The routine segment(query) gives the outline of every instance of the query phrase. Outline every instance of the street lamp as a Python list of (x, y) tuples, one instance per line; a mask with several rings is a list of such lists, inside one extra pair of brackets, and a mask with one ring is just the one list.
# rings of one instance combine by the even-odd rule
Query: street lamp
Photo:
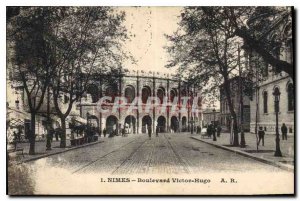
[(278, 116), (279, 108), (280, 94), (281, 94), (278, 88), (275, 88), (274, 92), (273, 93), (275, 99), (274, 100), (275, 106), (276, 122), (276, 150), (274, 156), (278, 157), (282, 157), (282, 154), (280, 148), (280, 142), (278, 126)]
[(213, 125), (213, 141), (217, 141), (215, 131), (216, 131), (215, 126), (215, 115), (216, 111), (214, 107), (212, 111), (213, 113), (213, 120), (214, 118)]
[(90, 119), (90, 115), (88, 111), (86, 117), (87, 115), (87, 133), (88, 139), (91, 133), (91, 127), (90, 122), (91, 124)]

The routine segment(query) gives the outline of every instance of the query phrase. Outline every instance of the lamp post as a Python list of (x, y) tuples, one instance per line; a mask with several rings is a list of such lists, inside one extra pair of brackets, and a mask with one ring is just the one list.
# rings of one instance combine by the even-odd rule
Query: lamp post
[(90, 127), (90, 115), (88, 111), (86, 117), (87, 115), (87, 137), (89, 137), (91, 133), (89, 132), (91, 132)]
[(275, 100), (274, 98), (275, 107), (276, 123), (276, 129), (275, 127), (276, 133), (276, 150), (274, 156), (278, 157), (282, 157), (282, 154), (280, 148), (280, 140), (279, 136), (278, 121), (279, 104), (280, 98), (280, 92), (278, 88), (275, 88), (274, 92), (273, 93)]
[(215, 125), (215, 114), (216, 110), (214, 107), (212, 111), (213, 113), (213, 120), (214, 118), (213, 125), (213, 141), (217, 141), (216, 137), (216, 133), (214, 132), (216, 132)]

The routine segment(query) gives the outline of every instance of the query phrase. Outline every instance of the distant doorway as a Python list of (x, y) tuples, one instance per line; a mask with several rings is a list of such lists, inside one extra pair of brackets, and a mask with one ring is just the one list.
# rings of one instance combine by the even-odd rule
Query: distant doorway
[(148, 133), (148, 129), (149, 125), (151, 128), (152, 124), (152, 120), (150, 116), (148, 115), (147, 115), (143, 117), (142, 120), (142, 133)]
[(164, 116), (160, 116), (159, 118), (158, 116), (157, 125), (160, 133), (161, 132), (166, 132), (166, 118)]

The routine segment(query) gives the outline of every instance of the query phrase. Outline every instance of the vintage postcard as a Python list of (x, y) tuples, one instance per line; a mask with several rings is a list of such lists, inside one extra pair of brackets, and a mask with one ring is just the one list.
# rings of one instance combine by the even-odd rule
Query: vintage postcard
[(6, 6), (6, 89), (7, 195), (279, 195), (294, 195), (295, 130), (294, 40), (294, 7), (285, 6), (247, 6), (147, 7), (71, 6), (67, 7), (53, 6)]

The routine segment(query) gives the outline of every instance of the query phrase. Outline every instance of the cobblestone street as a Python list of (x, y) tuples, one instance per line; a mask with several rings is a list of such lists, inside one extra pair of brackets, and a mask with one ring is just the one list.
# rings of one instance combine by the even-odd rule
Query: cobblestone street
[(232, 152), (227, 151), (196, 140), (191, 138), (192, 135), (183, 133), (177, 134), (161, 134), (157, 137), (153, 136), (150, 140), (147, 135), (132, 135), (125, 137), (104, 138), (104, 142), (84, 147), (33, 161), (28, 163), (33, 167), (43, 164), (47, 167), (53, 167), (60, 168), (76, 173), (99, 173), (122, 174), (141, 174), (145, 173), (150, 174), (176, 174), (189, 173), (222, 172), (231, 171), (235, 172), (268, 171), (283, 171), (283, 170), (237, 154)]

